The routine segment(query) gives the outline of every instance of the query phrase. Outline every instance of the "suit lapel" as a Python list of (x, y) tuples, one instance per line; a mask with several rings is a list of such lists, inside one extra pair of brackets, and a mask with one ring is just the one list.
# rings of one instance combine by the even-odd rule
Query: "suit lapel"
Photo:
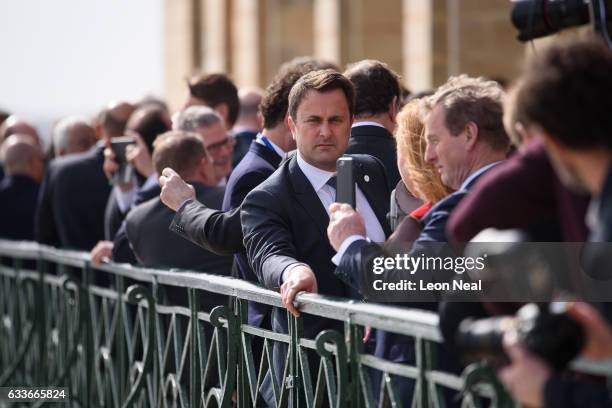
[(254, 140), (251, 143), (249, 150), (255, 154), (263, 159), (276, 169), (281, 162), (282, 158), (274, 151), (270, 150), (270, 149)]
[(387, 202), (388, 198), (381, 195), (381, 189), (376, 187), (378, 185), (384, 184), (384, 181), (379, 179), (373, 173), (368, 171), (366, 167), (361, 161), (355, 159), (356, 165), (356, 182), (368, 201), (384, 231), (385, 236), (389, 236), (391, 232), (386, 217), (388, 210)]
[(322, 235), (327, 237), (327, 227), (329, 223), (329, 217), (318, 196), (310, 183), (297, 164), (297, 155), (294, 155), (288, 164), (289, 178), (297, 200), (304, 210), (312, 219), (319, 229)]

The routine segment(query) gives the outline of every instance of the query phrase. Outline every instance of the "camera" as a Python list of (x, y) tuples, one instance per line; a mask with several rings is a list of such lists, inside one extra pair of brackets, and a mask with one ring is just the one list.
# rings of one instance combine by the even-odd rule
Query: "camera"
[(608, 44), (611, 45), (609, 33), (612, 28), (612, 0), (514, 0), (511, 15), (512, 24), (519, 30), (518, 39), (523, 42), (555, 33), (565, 28), (583, 25), (591, 21), (595, 32), (601, 34)]
[(465, 318), (459, 325), (456, 335), (455, 344), (466, 362), (486, 361), (490, 365), (498, 368), (510, 362), (504, 352), (503, 339), (506, 334), (513, 332), (517, 335), (520, 342), (527, 350), (541, 358), (557, 371), (563, 370), (571, 360), (575, 358), (583, 347), (585, 339), (582, 327), (566, 314), (566, 302), (553, 302), (544, 305), (533, 303), (526, 304), (518, 310), (515, 316), (504, 316), (479, 319)]

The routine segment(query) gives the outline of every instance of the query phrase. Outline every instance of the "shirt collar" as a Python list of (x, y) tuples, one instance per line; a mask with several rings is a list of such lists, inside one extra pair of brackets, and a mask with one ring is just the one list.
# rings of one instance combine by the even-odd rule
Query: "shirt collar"
[(473, 181), (485, 172), (500, 163), (501, 163), (501, 161), (498, 161), (491, 163), (480, 168), (471, 174), (461, 185), (459, 190), (466, 190)]
[(355, 122), (352, 124), (352, 128), (363, 126), (374, 126), (378, 127), (385, 128), (384, 126), (379, 123), (372, 121), (361, 121), (359, 122)]
[(306, 162), (302, 157), (299, 151), (297, 153), (297, 162), (299, 167), (313, 187), (316, 193), (327, 183), (330, 178), (336, 174), (336, 173), (323, 170), (316, 167)]
[(262, 133), (258, 133), (256, 137), (257, 143), (261, 144), (267, 147), (265, 142), (263, 140), (264, 137), (274, 150), (281, 158), (285, 157), (286, 153), (285, 151), (284, 151), (268, 138), (263, 135)]

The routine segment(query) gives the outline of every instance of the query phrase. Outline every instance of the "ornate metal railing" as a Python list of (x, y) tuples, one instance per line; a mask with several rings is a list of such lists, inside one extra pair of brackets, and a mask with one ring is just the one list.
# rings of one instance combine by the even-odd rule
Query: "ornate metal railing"
[[(436, 313), (367, 304), (328, 297), (304, 294), (297, 297), (303, 313), (343, 323), (344, 331), (325, 330), (312, 339), (303, 337), (303, 320), (287, 314), (289, 334), (278, 333), (246, 325), (247, 303), (253, 301), (281, 307), (280, 295), (240, 280), (194, 272), (154, 270), (114, 264), (93, 266), (87, 254), (41, 246), (0, 240), (0, 312), (2, 316), (0, 339), (0, 386), (60, 386), (69, 388), (71, 405), (86, 407), (102, 406), (195, 407), (266, 406), (261, 390), (266, 374), (271, 371), (272, 393), (267, 401), (278, 406), (308, 407), (443, 406), (450, 390), (455, 390), (453, 398), (467, 407), (490, 403), (496, 406), (514, 406), (486, 366), (470, 366), (460, 375), (437, 370), (436, 353), (441, 340)], [(399, 364), (377, 358), (365, 352), (362, 337), (366, 327), (414, 338), (415, 364)], [(282, 344), (288, 353), (281, 371), (273, 362), (273, 347)], [(611, 373), (610, 366), (590, 365), (583, 368), (594, 373)], [(204, 307), (213, 294), (228, 296), (213, 308)], [(407, 398), (403, 392), (407, 380), (414, 389)]]

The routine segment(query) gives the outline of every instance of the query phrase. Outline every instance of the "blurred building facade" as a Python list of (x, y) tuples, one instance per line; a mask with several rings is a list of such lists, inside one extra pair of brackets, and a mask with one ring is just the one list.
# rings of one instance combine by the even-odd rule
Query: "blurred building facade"
[(330, 60), (342, 66), (365, 58), (378, 59), (387, 63), (401, 75), (405, 86), (412, 91), (422, 91), (442, 83), (451, 75), (461, 73), (508, 79), (517, 76), (526, 48), (515, 39), (516, 33), (510, 22), (511, 1), (505, 0), (165, 0), (165, 92), (171, 105), (177, 109), (184, 99), (186, 76), (199, 71), (229, 73), (239, 86), (266, 86), (282, 62), (301, 55), (312, 55)]

